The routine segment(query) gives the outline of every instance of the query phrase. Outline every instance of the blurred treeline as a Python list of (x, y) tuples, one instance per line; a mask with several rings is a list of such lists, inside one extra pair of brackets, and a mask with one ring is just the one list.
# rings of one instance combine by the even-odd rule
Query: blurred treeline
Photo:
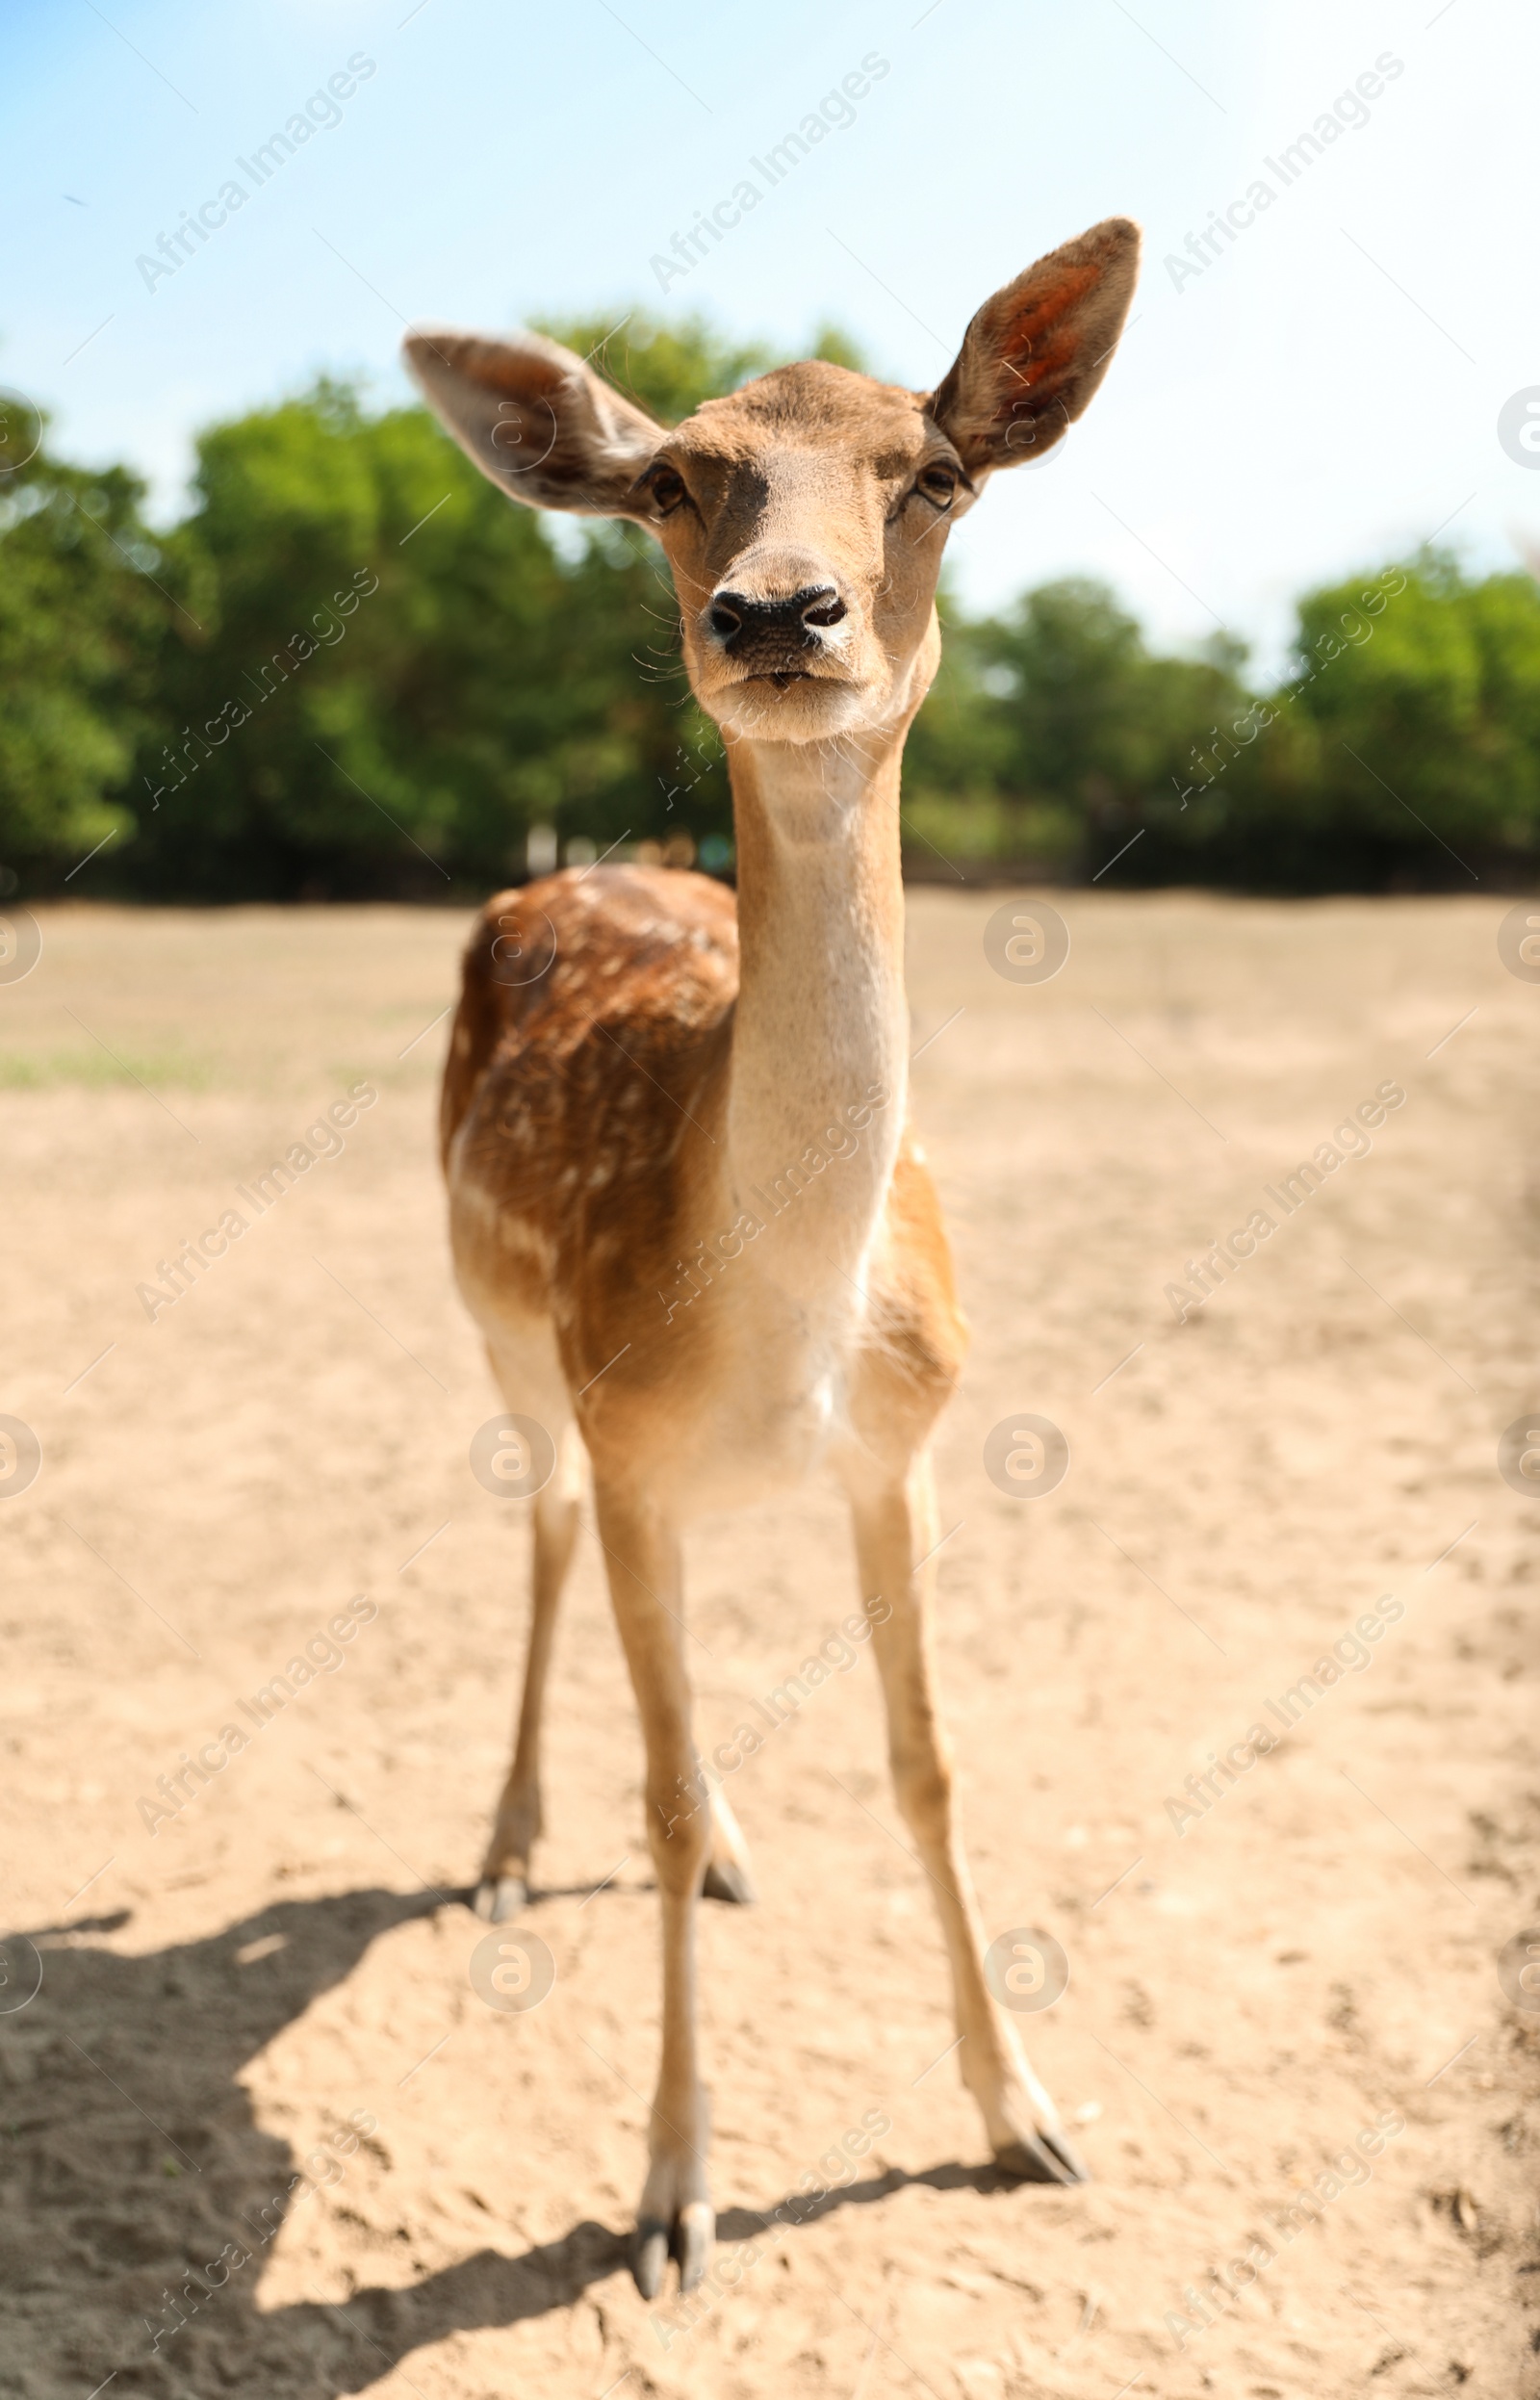
[[(0, 878), (6, 889), (184, 900), (474, 894), (550, 858), (546, 827), (578, 855), (646, 840), (718, 867), (731, 861), (731, 806), (719, 740), (689, 700), (666, 571), (640, 532), (540, 516), (508, 503), (416, 407), (370, 415), (352, 389), (325, 382), (304, 397), (213, 428), (200, 440), (192, 511), (168, 532), (148, 529), (131, 472), (77, 470), (42, 450), (0, 482)], [(1107, 588), (1074, 580), (1037, 588), (1002, 616), (970, 620), (943, 596), (946, 661), (911, 737), (906, 767), (906, 842), (919, 870), (994, 860), (1069, 881), (1095, 876), (1117, 853), (1116, 883), (1180, 880), (1284, 890), (1373, 889), (1530, 878), (1540, 858), (1540, 592), (1522, 573), (1468, 581), (1450, 557), (1430, 554), (1302, 599), (1293, 674), (1274, 691), (1252, 688), (1242, 646), (1219, 637), (1198, 657), (1157, 657)], [(598, 353), (604, 370), (667, 422), (774, 361), (696, 324), (667, 331), (634, 316)], [(603, 323), (550, 326), (582, 354), (603, 341)], [(837, 333), (824, 333), (819, 353), (856, 363)]]

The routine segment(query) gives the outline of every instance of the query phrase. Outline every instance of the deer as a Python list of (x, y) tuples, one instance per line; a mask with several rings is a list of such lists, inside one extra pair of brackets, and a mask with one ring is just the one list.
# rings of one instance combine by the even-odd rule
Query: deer
[(1044, 256), (984, 302), (939, 385), (923, 393), (816, 359), (771, 370), (666, 427), (588, 362), (544, 336), (414, 329), (403, 344), (408, 368), (444, 428), (500, 490), (525, 505), (629, 522), (655, 539), (673, 581), (689, 689), (722, 735), (734, 812), (736, 890), (695, 872), (625, 863), (565, 868), (493, 896), (471, 932), (442, 1084), (441, 1140), (454, 1276), (508, 1409), (546, 1433), (553, 1465), (533, 1500), (531, 1612), (514, 1753), (474, 1903), (495, 1924), (524, 1911), (542, 1817), (539, 1735), (559, 1598), (575, 1550), (586, 1460), (611, 1604), (641, 1722), (647, 1820), (661, 1923), (661, 2048), (629, 2265), (644, 2300), (658, 2297), (672, 2258), (682, 2294), (701, 2283), (716, 2233), (707, 2172), (709, 2107), (697, 2029), (696, 1911), (705, 1897), (741, 1905), (755, 1897), (750, 1854), (725, 1794), (695, 1747), (682, 1580), (684, 1531), (700, 1516), (753, 1507), (826, 1469), (843, 1491), (883, 1698), (894, 1796), (935, 1897), (950, 1968), (960, 2067), (998, 2168), (1022, 2181), (1074, 2185), (1088, 2172), (987, 1978), (982, 1921), (962, 1845), (936, 1671), (937, 1503), (931, 1437), (961, 1375), (966, 1338), (937, 1195), (910, 1122), (899, 803), (905, 738), (939, 664), (937, 580), (946, 539), (995, 472), (1043, 457), (1097, 392), (1125, 322), (1138, 269), (1139, 228), (1115, 217)]

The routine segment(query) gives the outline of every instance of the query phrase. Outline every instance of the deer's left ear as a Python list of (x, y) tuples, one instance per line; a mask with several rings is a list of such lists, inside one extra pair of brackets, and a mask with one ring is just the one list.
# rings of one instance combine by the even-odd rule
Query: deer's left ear
[(1140, 229), (1127, 219), (1110, 219), (1040, 260), (986, 302), (969, 324), (957, 360), (929, 401), (929, 411), (973, 474), (1040, 457), (1084, 410), (1098, 387), (1123, 326), (1138, 272)]

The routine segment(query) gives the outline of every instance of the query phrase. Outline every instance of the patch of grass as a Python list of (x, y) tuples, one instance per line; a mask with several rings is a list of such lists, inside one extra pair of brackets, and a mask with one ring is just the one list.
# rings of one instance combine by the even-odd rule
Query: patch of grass
[(192, 1091), (207, 1088), (212, 1078), (206, 1063), (172, 1054), (121, 1052), (116, 1057), (97, 1047), (83, 1047), (41, 1051), (0, 1051), (0, 1090), (46, 1090), (70, 1085), (91, 1088), (142, 1084), (155, 1091), (167, 1086)]

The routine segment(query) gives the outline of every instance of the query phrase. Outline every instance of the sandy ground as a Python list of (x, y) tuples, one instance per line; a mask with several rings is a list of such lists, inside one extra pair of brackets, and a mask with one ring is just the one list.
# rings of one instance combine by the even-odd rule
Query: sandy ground
[[(1540, 2020), (1503, 1996), (1498, 1953), (1538, 1922), (1533, 1508), (1497, 1474), (1498, 1436), (1534, 1399), (1539, 991), (1500, 965), (1497, 900), (1265, 905), (1060, 894), (1075, 946), (1053, 982), (1018, 987), (987, 966), (981, 933), (1003, 896), (921, 891), (911, 909), (915, 1045), (915, 1110), (949, 1208), (976, 1345), (941, 1441), (943, 1664), (975, 1868), (989, 1931), (1042, 1927), (1070, 1960), (1068, 1992), (1020, 2023), (1096, 2177), (1074, 2193), (1002, 2184), (960, 2083), (928, 1892), (891, 1807), (870, 1662), (820, 1688), (730, 1788), (757, 1858), (761, 1905), (705, 1911), (704, 1977), (722, 2274), (696, 2324), (639, 2301), (622, 2263), (656, 2045), (655, 1939), (633, 1716), (589, 1537), (558, 1637), (536, 1929), (558, 1975), (540, 2008), (494, 2011), (469, 1979), (481, 1928), (461, 1904), (502, 1768), (523, 1635), (526, 1525), (469, 1472), (470, 1438), (500, 1405), (449, 1283), (430, 1129), (461, 920), (409, 912), (47, 913), (42, 963), (0, 993), (7, 1237), (1, 1411), (37, 1432), (41, 1472), (1, 1508), (6, 1920), (18, 1935), (0, 1955), (0, 2391), (38, 2400), (152, 2394), (738, 2395), (1090, 2400), (1540, 2391), (1535, 2099)], [(840, 1509), (818, 1490), (695, 1538), (689, 1560), (702, 1729), (716, 1741), (836, 1627), (855, 1595)], [(1387, 1080), (1405, 1104), (1183, 1325), (1162, 1288)], [(356, 1082), (377, 1093), (344, 1139), (153, 1323), (135, 1289)], [(1021, 1409), (1063, 1428), (1072, 1464), (1052, 1495), (1008, 1499), (983, 1471), (985, 1435)], [(1265, 1758), (1243, 1744), (1273, 1700), (1382, 1607), (1381, 1635)], [(249, 1738), (171, 1818), (139, 1804), (233, 1720)], [(241, 1707), (312, 1639), (339, 1659), (260, 1727)], [(1247, 1767), (1195, 1814), (1183, 1780), (1238, 1744)], [(888, 2127), (855, 2163), (818, 2163), (873, 2117)]]

